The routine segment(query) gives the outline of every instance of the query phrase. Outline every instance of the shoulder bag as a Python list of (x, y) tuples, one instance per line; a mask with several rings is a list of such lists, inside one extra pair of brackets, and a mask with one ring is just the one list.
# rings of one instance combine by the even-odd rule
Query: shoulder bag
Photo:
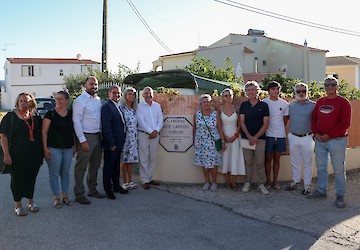
[(220, 138), (216, 140), (214, 138), (210, 130), (210, 129), (207, 124), (201, 111), (202, 119), (203, 119), (206, 126), (208, 130), (212, 140), (215, 142), (215, 147), (217, 151), (221, 151), (222, 149), (222, 142), (221, 138)]

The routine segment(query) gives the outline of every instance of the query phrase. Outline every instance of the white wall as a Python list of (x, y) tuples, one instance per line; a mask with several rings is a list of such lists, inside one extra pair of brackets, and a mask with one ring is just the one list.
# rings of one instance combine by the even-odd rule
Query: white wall
[[(6, 60), (5, 67), (5, 72), (7, 68), (8, 74), (5, 74), (5, 93), (1, 93), (3, 98), (2, 99), (2, 109), (10, 109), (14, 107), (14, 103), (17, 95), (22, 92), (29, 92), (35, 94), (36, 97), (48, 97), (53, 95), (53, 93), (63, 89), (64, 83), (64, 75), (77, 74), (81, 73), (81, 66), (85, 64), (81, 64), (18, 64), (10, 64), (8, 60)], [(35, 71), (35, 76), (22, 76), (22, 65), (34, 65)], [(97, 64), (92, 64), (92, 70), (101, 67)], [(63, 71), (63, 76), (60, 75), (61, 68)]]

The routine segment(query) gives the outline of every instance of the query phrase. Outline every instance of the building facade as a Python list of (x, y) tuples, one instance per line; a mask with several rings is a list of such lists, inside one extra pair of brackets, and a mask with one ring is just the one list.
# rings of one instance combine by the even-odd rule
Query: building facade
[(326, 72), (327, 76), (333, 76), (340, 80), (339, 81), (343, 80), (347, 82), (349, 85), (349, 87), (352, 87), (360, 89), (360, 58), (353, 57), (347, 56), (336, 56), (334, 57), (327, 57), (326, 60)]
[(327, 50), (316, 49), (307, 46), (306, 40), (304, 45), (300, 45), (272, 38), (266, 37), (263, 31), (255, 30), (250, 29), (247, 35), (231, 34), (208, 46), (203, 46), (193, 51), (160, 56), (159, 59), (153, 62), (153, 70), (167, 70), (177, 68), (183, 68), (191, 63), (193, 56), (197, 53), (199, 58), (204, 57), (210, 59), (216, 68), (225, 68), (224, 64), (225, 58), (230, 58), (234, 65), (234, 69), (240, 69), (245, 80), (258, 80), (258, 75), (266, 76), (281, 73), (285, 76), (300, 79), (305, 82), (314, 81), (322, 81), (325, 76)]
[(73, 58), (6, 58), (4, 69), (5, 71), (5, 81), (2, 82), (1, 89), (1, 109), (12, 109), (15, 104), (15, 100), (17, 95), (22, 92), (29, 92), (35, 95), (35, 97), (48, 97), (53, 96), (53, 94), (64, 88), (64, 76), (72, 74), (77, 74), (82, 73), (87, 74), (90, 67), (93, 70), (100, 69), (100, 63), (98, 62), (87, 59)]

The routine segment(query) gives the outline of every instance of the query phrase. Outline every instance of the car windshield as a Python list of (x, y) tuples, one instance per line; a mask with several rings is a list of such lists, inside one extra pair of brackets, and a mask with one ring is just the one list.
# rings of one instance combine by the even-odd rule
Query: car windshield
[(55, 100), (52, 98), (36, 98), (37, 104), (37, 109), (39, 110), (43, 109), (48, 110), (52, 109), (55, 105)]

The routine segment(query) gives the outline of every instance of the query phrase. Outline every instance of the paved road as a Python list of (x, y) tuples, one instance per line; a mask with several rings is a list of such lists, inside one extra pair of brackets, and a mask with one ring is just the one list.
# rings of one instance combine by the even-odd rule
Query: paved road
[[(34, 199), (41, 209), (39, 213), (20, 217), (15, 216), (12, 211), (13, 207), (12, 195), (9, 186), (10, 175), (0, 175), (0, 182), (1, 186), (0, 193), (0, 249), (10, 250), (15, 249), (154, 249), (296, 249), (309, 249), (317, 240), (316, 236), (302, 231), (246, 217), (221, 206), (198, 200), (164, 190), (153, 188), (147, 191), (140, 188), (131, 192), (127, 195), (116, 194), (117, 200), (91, 198), (92, 204), (88, 206), (76, 204), (72, 207), (65, 207), (58, 209), (52, 208), (52, 199), (47, 176), (47, 165), (41, 168), (38, 178)], [(71, 179), (71, 187), (73, 187), (73, 179)]]

